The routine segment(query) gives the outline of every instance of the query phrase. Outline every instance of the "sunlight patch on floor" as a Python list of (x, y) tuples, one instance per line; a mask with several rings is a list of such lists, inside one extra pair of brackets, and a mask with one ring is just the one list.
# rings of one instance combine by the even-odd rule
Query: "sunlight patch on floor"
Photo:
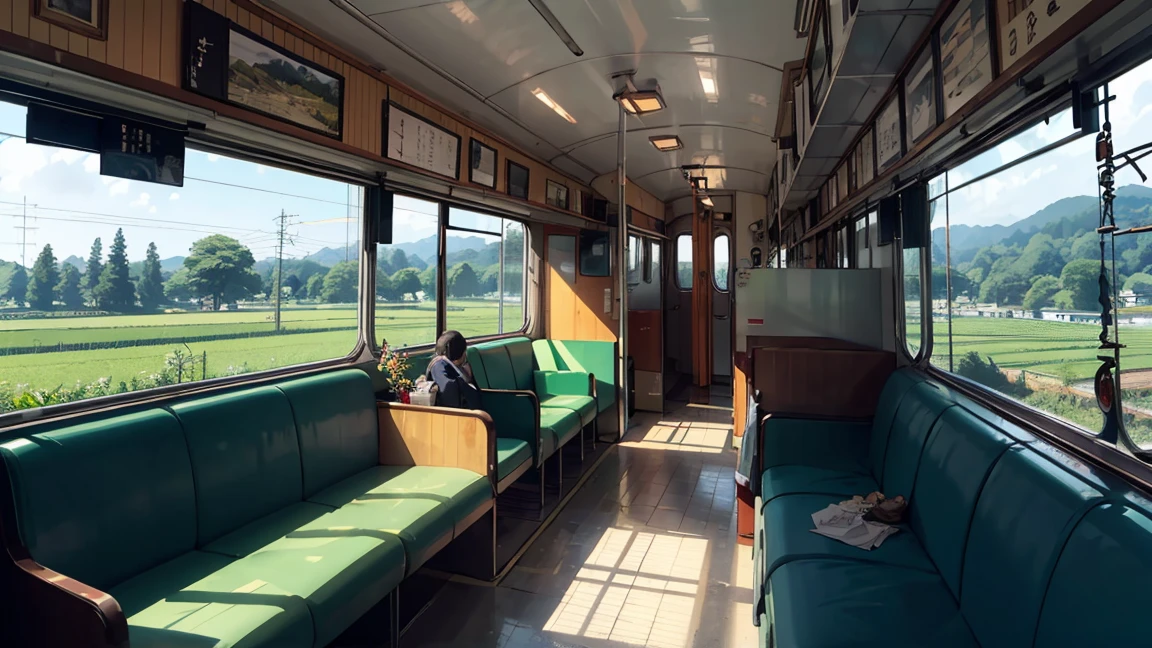
[(710, 454), (723, 453), (732, 429), (730, 425), (697, 421), (658, 421), (645, 432), (630, 433), (619, 445), (628, 448), (652, 449)]
[(703, 538), (609, 527), (604, 533), (565, 593), (560, 604), (543, 627), (544, 631), (584, 638), (662, 648), (685, 648), (691, 636), (709, 541)]

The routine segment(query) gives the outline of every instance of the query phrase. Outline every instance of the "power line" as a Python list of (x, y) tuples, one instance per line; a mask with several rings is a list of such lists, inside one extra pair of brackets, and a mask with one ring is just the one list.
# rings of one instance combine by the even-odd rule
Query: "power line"
[(337, 205), (348, 207), (349, 203), (346, 201), (336, 201), (294, 194), (267, 189), (253, 187), (194, 177), (185, 175), (185, 180), (192, 180), (211, 184), (261, 192), (277, 195)]

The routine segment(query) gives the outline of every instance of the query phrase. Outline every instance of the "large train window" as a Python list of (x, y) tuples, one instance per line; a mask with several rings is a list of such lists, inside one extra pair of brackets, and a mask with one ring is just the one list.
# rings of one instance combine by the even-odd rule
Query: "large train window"
[(643, 253), (641, 241), (637, 236), (628, 235), (627, 273), (626, 281), (628, 285), (634, 286), (639, 284), (643, 275), (642, 264)]
[(853, 226), (855, 263), (853, 267), (860, 268), (871, 268), (871, 254), (869, 244), (869, 238), (868, 217), (863, 215), (855, 221)]
[(676, 281), (679, 289), (685, 291), (691, 290), (693, 286), (693, 251), (692, 238), (690, 234), (685, 233), (678, 236), (676, 240)]
[(724, 233), (719, 233), (714, 238), (714, 253), (713, 257), (714, 271), (713, 273), (715, 288), (723, 293), (729, 291), (730, 248), (730, 238), (728, 234)]
[(449, 219), (446, 237), (447, 256), (445, 265), (447, 293), (445, 322), (448, 329), (459, 331), (467, 337), (494, 335), (522, 330), (526, 322), (523, 304), (524, 270), (526, 260), (525, 227), (519, 222), (454, 207), (449, 209)]
[(375, 276), (375, 335), (377, 341), (386, 340), (391, 346), (404, 347), (433, 343), (437, 336), (437, 323), (438, 257), (440, 244), (439, 223), (439, 203), (396, 194), (393, 204), (393, 243), (389, 245), (377, 245)]
[(357, 346), (362, 187), (203, 151), (187, 150), (184, 187), (173, 187), (99, 175), (100, 156), (75, 150), (27, 143), (24, 135), (26, 108), (0, 102), (0, 188), (0, 213), (5, 214), (5, 235), (0, 274), (0, 413), (349, 356)]

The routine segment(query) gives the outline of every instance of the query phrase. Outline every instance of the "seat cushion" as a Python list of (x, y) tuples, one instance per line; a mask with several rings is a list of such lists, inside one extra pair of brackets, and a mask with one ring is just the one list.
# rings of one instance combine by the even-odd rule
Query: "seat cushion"
[(294, 531), (334, 510), (334, 507), (308, 502), (297, 502), (276, 512), (248, 524), (202, 547), (202, 550), (237, 558), (246, 556), (262, 549)]
[(889, 433), (882, 473), (874, 473), (873, 476), (883, 475), (877, 481), (881, 484), (884, 494), (889, 497), (902, 495), (911, 501), (915, 478), (924, 446), (935, 423), (944, 411), (957, 405), (943, 388), (931, 382), (922, 382), (913, 386), (901, 401)]
[(1152, 561), (1148, 549), (1152, 542), (1152, 520), (1145, 511), (1121, 504), (1104, 504), (1091, 510), (1075, 528), (1062, 552), (1045, 597), (1035, 644), (1036, 648), (1049, 648), (1083, 646), (1135, 646), (1148, 644), (1147, 607), (1147, 588), (1152, 579)]
[(192, 471), (182, 430), (176, 418), (166, 410), (154, 409), (132, 414), (98, 418), (0, 444), (0, 459), (7, 465), (20, 537), (36, 562), (102, 590), (194, 549), (196, 540), (196, 506)]
[(940, 417), (925, 446), (908, 512), (910, 526), (919, 539), (954, 596), (959, 599), (963, 558), (969, 534), (969, 527), (981, 488), (995, 463), (1013, 442), (1008, 437), (962, 408), (956, 407), (948, 410)]
[(892, 373), (886, 382), (878, 400), (872, 424), (869, 445), (869, 464), (871, 471), (877, 482), (881, 482), (883, 477), (883, 466), (891, 429), (900, 405), (912, 387), (926, 379), (924, 375), (910, 369), (901, 369)]
[(881, 547), (867, 551), (812, 532), (812, 514), (842, 500), (842, 496), (812, 495), (786, 495), (763, 504), (764, 533), (765, 574), (769, 576), (782, 565), (798, 560), (813, 558), (830, 558), (877, 563), (935, 573), (935, 567), (913, 533), (903, 524), (900, 530), (886, 539)]
[[(974, 648), (979, 647), (946, 586), (937, 574), (873, 563), (833, 560), (801, 560), (782, 565), (772, 574), (768, 598), (776, 647), (826, 648), (852, 646), (926, 647), (941, 648)], [(893, 535), (880, 549), (887, 547)]]
[(498, 437), (496, 441), (497, 459), (497, 478), (501, 481), (526, 461), (531, 462), (533, 456), (531, 447), (524, 441), (517, 439)]
[(248, 523), (270, 514), (302, 499), (301, 457), (292, 411), (286, 395), (275, 387), (266, 386), (203, 398), (197, 398), (174, 404), (171, 408), (183, 427), (189, 450), (195, 482), (199, 545), (206, 544)]
[(346, 369), (284, 382), (276, 385), (288, 398), (298, 433), (301, 456), (304, 498), (345, 478), (378, 464), (378, 428), (376, 403), (371, 378), (359, 369)]
[(467, 362), (472, 371), (473, 377), (477, 387), (481, 389), (488, 389), (493, 388), (489, 383), (485, 367), (479, 351), (476, 347), (468, 347), (466, 351), (466, 356)]
[(1074, 523), (1092, 506), (1101, 501), (1101, 493), (1080, 479), (1032, 451), (1017, 446), (1007, 450), (990, 473), (975, 508), (964, 559), (960, 601), (966, 619), (984, 648), (1032, 645), (1043, 597), (1057, 558)]
[(437, 505), (437, 514), (448, 518), (456, 533), (463, 532), (465, 523), (474, 519), (474, 513), (492, 500), (491, 486), (486, 477), (462, 468), (424, 466), (378, 466), (362, 472), (313, 496), (309, 501), (334, 507), (344, 506), (354, 501), (372, 503), (414, 499), (424, 500)]
[(128, 621), (130, 641), (133, 648), (195, 648), (228, 647), (311, 648), (314, 644), (314, 629), (309, 609), (303, 599), (270, 583), (264, 575), (254, 575), (248, 566), (236, 567), (233, 559), (216, 554), (193, 551), (182, 555), (114, 587), (108, 591), (119, 603)]
[(405, 575), (412, 574), (454, 538), (454, 522), (445, 504), (431, 498), (414, 495), (410, 497), (397, 496), (381, 499), (355, 499), (332, 512), (302, 527), (292, 535), (301, 537), (324, 536), (367, 536), (386, 541), (388, 536), (397, 536), (403, 544)]
[(594, 375), (597, 383), (597, 398), (599, 412), (604, 412), (616, 403), (616, 354), (614, 342), (596, 341), (535, 340), (532, 344), (535, 360), (540, 370), (566, 370), (587, 372)]
[(489, 386), (491, 389), (517, 390), (516, 378), (508, 351), (502, 346), (478, 345), (477, 350), (483, 364)]
[(761, 483), (761, 497), (766, 502), (783, 495), (802, 494), (836, 495), (845, 500), (853, 495), (866, 495), (879, 489), (874, 479), (868, 475), (816, 467), (795, 465), (783, 465), (769, 468), (763, 472)]
[(531, 340), (525, 337), (503, 340), (503, 344), (509, 356), (516, 381), (516, 389), (525, 390), (533, 390), (533, 382), (534, 359)]
[(783, 465), (803, 465), (850, 473), (871, 474), (868, 455), (871, 424), (866, 422), (856, 422), (768, 416), (762, 423), (762, 467), (766, 468)]
[(597, 409), (595, 400), (590, 396), (568, 395), (556, 395), (552, 396), (542, 397), (540, 404), (542, 408), (557, 408), (570, 410), (576, 413), (580, 419), (581, 427), (589, 425), (596, 419)]
[(577, 413), (572, 410), (563, 408), (550, 408), (540, 407), (541, 457), (547, 458), (576, 435), (582, 427)]

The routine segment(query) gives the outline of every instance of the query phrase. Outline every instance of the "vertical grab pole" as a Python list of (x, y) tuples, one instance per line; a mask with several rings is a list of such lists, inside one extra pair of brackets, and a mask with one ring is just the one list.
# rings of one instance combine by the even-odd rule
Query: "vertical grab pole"
[(618, 202), (616, 286), (619, 306), (618, 353), (619, 394), (618, 399), (619, 413), (618, 418), (619, 428), (617, 440), (621, 439), (627, 430), (628, 418), (628, 405), (627, 400), (629, 392), (627, 364), (627, 318), (628, 320), (626, 266), (627, 262), (628, 230), (626, 200), (626, 151), (625, 146), (626, 124), (626, 111), (622, 103), (617, 102), (619, 112), (618, 141)]

